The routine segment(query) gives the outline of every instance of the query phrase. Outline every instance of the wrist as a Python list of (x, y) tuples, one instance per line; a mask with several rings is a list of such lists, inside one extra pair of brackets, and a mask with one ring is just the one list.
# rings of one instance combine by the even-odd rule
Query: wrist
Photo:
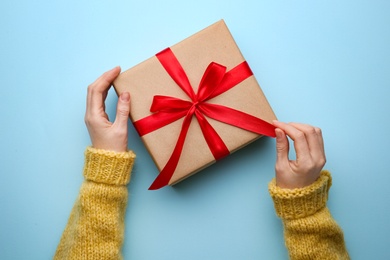
[(122, 141), (116, 141), (110, 138), (106, 139), (108, 140), (100, 139), (96, 140), (92, 140), (92, 147), (96, 149), (100, 149), (103, 150), (116, 152), (118, 153), (125, 152), (128, 150), (127, 147), (127, 138)]
[(283, 189), (297, 189), (306, 187), (311, 185), (312, 184), (320, 177), (321, 173), (321, 169), (316, 169), (309, 172), (303, 172), (286, 171), (288, 172), (282, 171), (278, 171), (276, 170), (275, 178), (276, 184), (277, 186)]

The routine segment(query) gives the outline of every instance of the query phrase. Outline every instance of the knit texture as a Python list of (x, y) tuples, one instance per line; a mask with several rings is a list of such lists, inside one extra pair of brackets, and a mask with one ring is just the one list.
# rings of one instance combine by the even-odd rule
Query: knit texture
[(54, 259), (122, 259), (121, 252), (121, 248), (124, 238), (124, 219), (128, 195), (126, 184), (130, 182), (130, 175), (133, 165), (135, 157), (134, 153), (130, 151), (121, 153), (112, 152), (89, 147), (86, 149), (85, 158), (84, 174), (85, 180), (81, 187), (79, 195), (73, 208), (66, 227), (64, 231), (57, 249)]
[(88, 147), (85, 153), (85, 164), (83, 173), (86, 180), (102, 183), (116, 185), (127, 185), (130, 180), (130, 173), (133, 165), (133, 161), (136, 155), (131, 151), (122, 153), (118, 153), (110, 151)]
[(277, 215), (283, 220), (285, 242), (291, 260), (300, 259), (300, 260), (307, 259), (349, 259), (344, 240), (343, 232), (331, 215), (326, 205), (328, 197), (328, 192), (332, 183), (332, 179), (329, 171), (322, 171), (320, 177), (311, 185), (303, 188), (295, 189), (283, 189), (277, 186), (274, 178), (269, 185), (269, 191), (274, 203), (275, 208)]

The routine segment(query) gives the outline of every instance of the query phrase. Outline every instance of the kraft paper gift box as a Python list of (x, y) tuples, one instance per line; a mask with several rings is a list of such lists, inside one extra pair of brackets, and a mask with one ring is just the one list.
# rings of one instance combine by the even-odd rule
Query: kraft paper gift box
[[(269, 123), (276, 118), (274, 113), (262, 91), (223, 20), (221, 20), (124, 72), (120, 74), (113, 84), (118, 95), (126, 91), (131, 92), (131, 107), (130, 118), (140, 135), (146, 147), (153, 159), (160, 173), (150, 189), (157, 189), (167, 185), (172, 185), (179, 182), (215, 162), (215, 161), (265, 135), (274, 137), (274, 127)], [(229, 108), (222, 111), (222, 117), (231, 122), (221, 122), (210, 117), (215, 117), (206, 111), (208, 107), (217, 114), (219, 110), (206, 104), (216, 104)], [(234, 125), (252, 124), (253, 117), (260, 118), (252, 126), (256, 133), (241, 128)], [(227, 91), (215, 90), (220, 85), (230, 85)], [(186, 77), (193, 92), (186, 86)], [(203, 88), (202, 94), (198, 93), (198, 88)], [(236, 115), (234, 111), (245, 113)], [(205, 72), (211, 62), (211, 68)]]

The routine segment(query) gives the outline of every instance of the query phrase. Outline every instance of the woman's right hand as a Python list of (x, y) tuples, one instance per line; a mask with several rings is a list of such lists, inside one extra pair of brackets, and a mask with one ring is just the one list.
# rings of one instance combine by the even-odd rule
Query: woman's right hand
[[(294, 123), (286, 123), (275, 121), (274, 122), (276, 137), (276, 144), (277, 158), (275, 167), (276, 181), (277, 186), (288, 189), (301, 188), (309, 185), (316, 181), (320, 175), (320, 173), (326, 162), (322, 133), (320, 128), (311, 126), (306, 124)], [(296, 160), (290, 160), (288, 156), (289, 150), (289, 144), (287, 136), (293, 140), (296, 153)]]

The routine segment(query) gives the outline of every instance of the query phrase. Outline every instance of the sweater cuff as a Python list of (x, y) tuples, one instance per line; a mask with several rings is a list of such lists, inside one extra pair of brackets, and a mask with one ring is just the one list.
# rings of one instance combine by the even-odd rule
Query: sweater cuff
[(88, 146), (85, 152), (85, 163), (84, 167), (83, 174), (86, 180), (113, 185), (126, 185), (130, 182), (131, 171), (133, 167), (134, 161), (136, 156), (132, 151), (122, 152), (116, 152), (93, 148)]
[(283, 219), (296, 219), (305, 217), (313, 214), (325, 207), (328, 197), (328, 192), (332, 182), (330, 172), (323, 170), (319, 178), (312, 184), (304, 188), (290, 189), (284, 189), (276, 186), (276, 181), (274, 178), (269, 184), (269, 192), (274, 202), (275, 209), (278, 216)]

